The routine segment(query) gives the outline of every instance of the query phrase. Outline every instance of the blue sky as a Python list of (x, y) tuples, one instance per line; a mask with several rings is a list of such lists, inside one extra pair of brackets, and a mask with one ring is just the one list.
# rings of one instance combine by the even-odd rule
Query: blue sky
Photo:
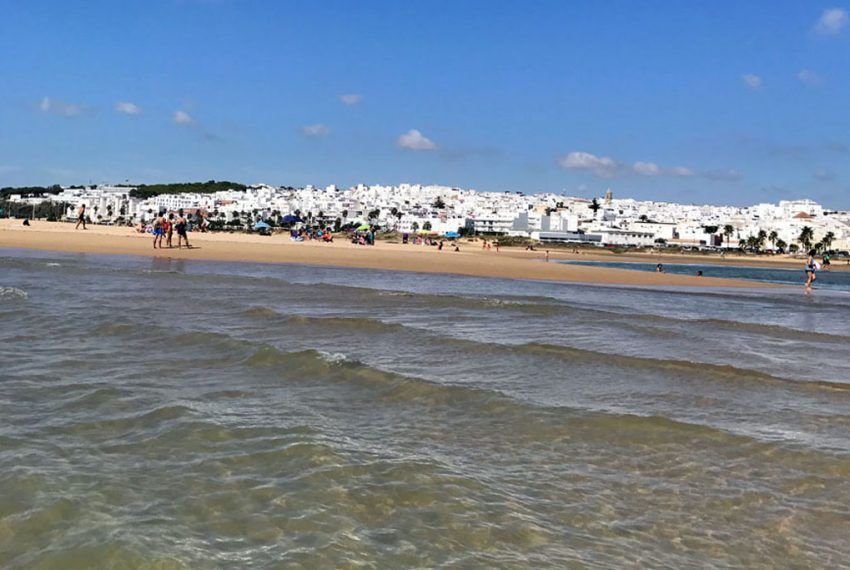
[(611, 187), (617, 196), (689, 202), (742, 204), (808, 196), (834, 207), (850, 207), (850, 6), (810, 1), (731, 2), (533, 1), (284, 2), (240, 0), (78, 1), (0, 1), (0, 186), (115, 181), (145, 182), (223, 179), (286, 185), (423, 182), (498, 191), (557, 192), (592, 197)]

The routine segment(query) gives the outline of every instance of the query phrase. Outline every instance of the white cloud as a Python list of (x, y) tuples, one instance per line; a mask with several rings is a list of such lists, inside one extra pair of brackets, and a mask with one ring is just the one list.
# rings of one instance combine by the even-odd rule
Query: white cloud
[(362, 94), (344, 94), (339, 96), (339, 100), (344, 104), (349, 106), (353, 106), (359, 104), (362, 100)]
[(822, 35), (837, 35), (842, 29), (846, 27), (850, 19), (846, 10), (838, 8), (832, 8), (824, 10), (814, 27), (815, 32)]
[(797, 78), (803, 83), (810, 85), (817, 85), (821, 83), (821, 77), (817, 73), (812, 70), (808, 69), (803, 69), (797, 74)]
[(658, 176), (662, 174), (662, 170), (657, 164), (649, 162), (643, 162), (639, 161), (633, 164), (633, 170), (637, 173), (644, 176)]
[(757, 75), (753, 74), (742, 74), (742, 80), (747, 87), (754, 90), (762, 87), (763, 81), (761, 77)]
[(330, 131), (329, 127), (320, 123), (308, 125), (301, 128), (301, 131), (304, 136), (315, 138), (323, 137), (328, 135)]
[(423, 150), (433, 150), (437, 148), (437, 145), (432, 141), (426, 137), (417, 129), (412, 129), (398, 137), (396, 144), (401, 148), (418, 151)]
[(643, 162), (639, 161), (634, 163), (632, 169), (638, 174), (649, 177), (666, 176), (691, 177), (696, 174), (690, 169), (680, 166), (669, 168), (663, 168), (656, 164), (651, 162)]
[(142, 109), (137, 105), (131, 102), (118, 102), (115, 106), (115, 110), (121, 113), (129, 115), (138, 115), (142, 113)]
[(572, 152), (558, 159), (559, 164), (563, 169), (588, 171), (600, 178), (625, 177), (631, 175), (638, 175), (648, 177), (695, 177), (700, 176), (710, 180), (727, 180), (738, 179), (736, 171), (720, 171), (698, 172), (684, 166), (664, 167), (656, 163), (647, 161), (636, 161), (630, 167), (610, 157), (600, 156), (585, 152)]
[(620, 164), (609, 157), (599, 157), (590, 153), (584, 152), (572, 152), (557, 160), (562, 168), (573, 170), (585, 170), (593, 172), (597, 176), (603, 178), (608, 178), (614, 176), (621, 168)]
[(41, 101), (38, 108), (41, 112), (59, 115), (68, 117), (81, 115), (84, 109), (79, 105), (65, 103), (59, 100), (50, 98), (45, 96)]
[(185, 125), (190, 125), (195, 124), (195, 119), (190, 115), (186, 112), (182, 110), (178, 110), (173, 113), (173, 120), (176, 124)]

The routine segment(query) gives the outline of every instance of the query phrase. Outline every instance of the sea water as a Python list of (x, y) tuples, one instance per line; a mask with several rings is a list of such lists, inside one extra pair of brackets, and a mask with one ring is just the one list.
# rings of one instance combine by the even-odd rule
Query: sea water
[(348, 269), (27, 252), (0, 250), (0, 568), (313, 568), (368, 567), (604, 568), (653, 567), (839, 568), (850, 562), (850, 295), (825, 292), (804, 296), (800, 290), (632, 289)]

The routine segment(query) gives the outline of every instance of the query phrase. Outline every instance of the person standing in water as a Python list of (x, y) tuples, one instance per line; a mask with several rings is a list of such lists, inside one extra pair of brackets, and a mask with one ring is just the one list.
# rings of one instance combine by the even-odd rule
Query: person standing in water
[(811, 289), (813, 282), (817, 279), (815, 274), (816, 270), (815, 251), (811, 250), (808, 255), (806, 262), (805, 269), (806, 276), (805, 289)]
[(85, 204), (81, 204), (78, 210), (78, 220), (75, 227), (75, 230), (79, 228), (80, 224), (82, 224), (84, 230), (87, 230), (85, 216), (86, 216), (85, 212), (86, 208)]

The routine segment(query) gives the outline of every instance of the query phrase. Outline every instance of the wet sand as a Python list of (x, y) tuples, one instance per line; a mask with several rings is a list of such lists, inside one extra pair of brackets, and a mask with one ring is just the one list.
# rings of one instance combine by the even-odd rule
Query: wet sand
[[(152, 237), (126, 227), (89, 225), (89, 230), (74, 230), (74, 224), (36, 221), (29, 227), (22, 226), (20, 220), (0, 220), (0, 248), (17, 248), (104, 254), (122, 254), (190, 259), (310, 264), (315, 265), (464, 275), (473, 276), (636, 286), (684, 286), (762, 288), (770, 285), (745, 281), (685, 275), (660, 274), (608, 268), (589, 267), (543, 262), (544, 251), (529, 252), (518, 248), (502, 248), (500, 252), (483, 250), (480, 243), (461, 240), (459, 253), (448, 244), (441, 252), (432, 247), (378, 241), (376, 246), (359, 246), (339, 240), (332, 244), (313, 242), (295, 243), (286, 235), (263, 236), (238, 233), (189, 233), (193, 249), (152, 249)], [(550, 253), (551, 259), (603, 259), (613, 261), (618, 259), (605, 253), (576, 255), (553, 249)], [(620, 257), (639, 261), (639, 257), (629, 255)], [(673, 263), (664, 256), (661, 263)], [(172, 239), (176, 247), (177, 235)]]

